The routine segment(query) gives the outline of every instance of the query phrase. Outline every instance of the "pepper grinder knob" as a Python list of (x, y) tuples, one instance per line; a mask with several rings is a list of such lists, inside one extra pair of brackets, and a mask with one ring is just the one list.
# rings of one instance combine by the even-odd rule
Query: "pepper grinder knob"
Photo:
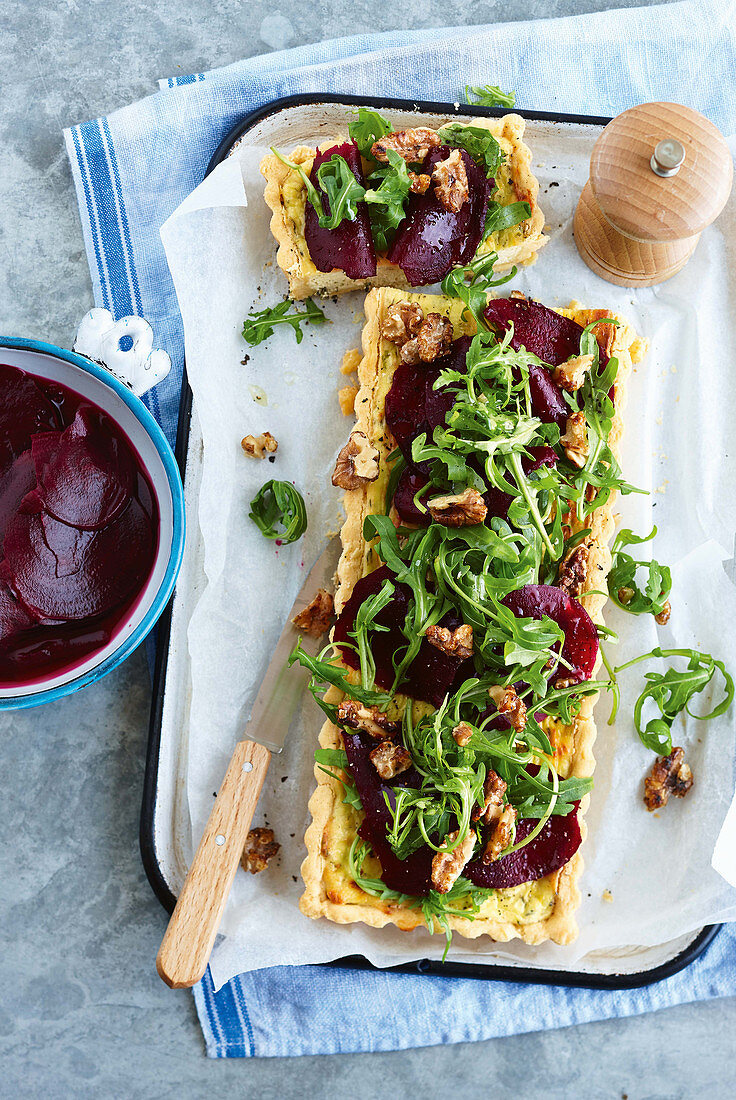
[(596, 274), (616, 285), (637, 287), (654, 285), (675, 275), (691, 257), (703, 230), (718, 217), (730, 194), (733, 178), (733, 162), (726, 141), (715, 126), (699, 112), (674, 103), (641, 104), (622, 113), (605, 127), (592, 150), (589, 179), (583, 190), (574, 218), (574, 237), (581, 257)]

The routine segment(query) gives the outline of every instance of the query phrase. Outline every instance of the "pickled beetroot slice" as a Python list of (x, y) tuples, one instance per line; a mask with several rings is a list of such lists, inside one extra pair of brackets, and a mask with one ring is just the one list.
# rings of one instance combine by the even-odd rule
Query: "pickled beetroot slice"
[[(490, 301), (485, 311), (485, 318), (505, 331), (512, 322), (515, 330), (510, 345), (517, 350), (521, 345), (547, 363), (559, 365), (580, 352), (580, 338), (584, 328), (572, 320), (562, 316), (537, 301), (512, 298), (500, 298)], [(553, 381), (548, 370), (531, 363), (529, 369), (530, 388), (533, 410), (545, 422), (555, 422), (563, 429), (570, 411), (561, 390)], [(608, 357), (601, 350), (599, 359), (603, 367), (608, 363)]]
[(33, 618), (28, 610), (21, 602), (16, 599), (8, 585), (0, 578), (0, 653), (5, 652), (17, 642), (19, 636), (39, 625), (37, 620)]
[(467, 353), (471, 342), (468, 336), (454, 341), (448, 355), (430, 365), (425, 364), (411, 365), (401, 364), (395, 371), (385, 403), (386, 422), (405, 458), (411, 463), (411, 442), (424, 431), (430, 440), (435, 427), (445, 424), (446, 416), (454, 402), (454, 394), (447, 386), (435, 391), (434, 385), (443, 370), (451, 369), (464, 372), (466, 365)]
[(528, 617), (538, 620), (546, 615), (559, 625), (565, 636), (561, 655), (570, 664), (570, 669), (565, 665), (558, 665), (559, 675), (575, 684), (591, 678), (598, 652), (598, 639), (596, 626), (580, 602), (567, 594), (559, 587), (547, 585), (527, 585), (507, 595), (502, 602), (518, 617)]
[(32, 445), (39, 495), (47, 511), (63, 523), (82, 529), (97, 530), (114, 520), (128, 504), (133, 490), (134, 466), (129, 447), (120, 437), (113, 422), (103, 413), (87, 405), (81, 405), (73, 422), (62, 432), (49, 432), (35, 436)]
[[(369, 753), (376, 743), (360, 734), (342, 733), (350, 772), (355, 783), (366, 815), (359, 831), (361, 836), (369, 842), (381, 864), (383, 881), (390, 888), (414, 896), (427, 896), (431, 885), (432, 849), (423, 847), (402, 861), (396, 857), (386, 838), (390, 815), (384, 797), (393, 798), (392, 785), (382, 782), (369, 758)], [(561, 868), (574, 855), (582, 841), (577, 813), (574, 809), (568, 816), (552, 816), (534, 840), (523, 848), (485, 866), (479, 856), (468, 864), (463, 874), (477, 885), (484, 887), (505, 888), (536, 880)], [(413, 769), (396, 778), (393, 786), (419, 786), (419, 775)], [(517, 827), (516, 840), (525, 839), (538, 823), (533, 819), (521, 819)]]
[(417, 526), (428, 526), (430, 521), (429, 515), (419, 511), (414, 502), (415, 494), (428, 483), (428, 479), (423, 473), (414, 471), (410, 468), (406, 468), (399, 477), (393, 500), (394, 505), (399, 516), (403, 523), (411, 524)]
[(5, 532), (10, 521), (17, 511), (24, 497), (36, 488), (36, 477), (35, 468), (31, 451), (27, 450), (20, 454), (4, 473), (0, 472), (0, 556), (2, 549)]
[(5, 556), (4, 569), (23, 602), (34, 612), (56, 621), (77, 621), (106, 613), (123, 601), (143, 581), (149, 570), (152, 550), (152, 534), (150, 520), (137, 500), (133, 498), (126, 509), (110, 524), (98, 531), (84, 531), (61, 523), (42, 509), (40, 499), (32, 492), (24, 501), (22, 509), (8, 525), (4, 544)]
[[(483, 231), (490, 191), (490, 181), (486, 179), (485, 174), (465, 151), (460, 150), (465, 165), (469, 187), (469, 198), (457, 213), (447, 210), (435, 195), (434, 188), (430, 187), (425, 193), (411, 195), (405, 218), (398, 228), (387, 258), (402, 269), (410, 285), (421, 286), (439, 281), (454, 265), (466, 263), (474, 256)], [(446, 145), (431, 151), (422, 168), (423, 173), (431, 174), (436, 163), (447, 158), (451, 151)]]
[[(464, 875), (477, 886), (497, 889), (506, 888), (537, 880), (563, 867), (572, 857), (580, 846), (582, 839), (576, 805), (567, 816), (554, 815), (549, 818), (538, 835), (524, 847), (489, 864), (484, 864), (479, 857), (471, 861), (465, 869)], [(534, 819), (523, 819), (518, 822), (515, 841), (523, 840), (533, 830), (537, 823)]]
[[(517, 350), (521, 345), (547, 363), (559, 365), (571, 357), (580, 355), (580, 338), (584, 328), (573, 320), (562, 316), (553, 310), (534, 300), (517, 298), (498, 298), (490, 301), (485, 311), (486, 320), (497, 324), (506, 331), (511, 321), (514, 326), (514, 335), (510, 345)], [(600, 363), (605, 367), (608, 362), (608, 356), (600, 350)]]
[[(367, 207), (364, 202), (357, 203), (357, 214), (354, 221), (343, 220), (334, 230), (320, 227), (317, 213), (308, 201), (305, 210), (305, 239), (312, 260), (319, 271), (329, 272), (336, 268), (342, 270), (351, 279), (369, 278), (376, 274), (376, 256)], [(351, 141), (316, 154), (310, 174), (311, 183), (319, 190), (317, 175), (318, 169), (334, 155), (343, 156), (360, 185), (364, 184), (361, 158), (357, 146)], [(323, 208), (329, 214), (329, 202), (322, 193)]]
[[(464, 661), (449, 656), (424, 640), (417, 656), (408, 668), (406, 677), (399, 687), (401, 691), (437, 706), (441, 703), (464, 665), (472, 676), (472, 661)], [(401, 629), (405, 621), (411, 595), (409, 586), (394, 581), (395, 591), (393, 598), (375, 619), (378, 624), (390, 628), (386, 631), (372, 633), (370, 637), (371, 649), (376, 665), (376, 683), (386, 690), (392, 686), (394, 678), (393, 655), (407, 644)], [(349, 635), (359, 608), (365, 599), (379, 591), (385, 579), (392, 579), (394, 575), (384, 566), (358, 581), (335, 626), (334, 639), (336, 643), (353, 642)], [(343, 647), (341, 651), (344, 661), (351, 668), (359, 668), (359, 659), (354, 650)], [(448, 613), (441, 622), (452, 629), (460, 625), (461, 619), (455, 613)]]
[(31, 446), (31, 437), (34, 433), (60, 427), (57, 410), (33, 379), (23, 371), (8, 365), (0, 364), (0, 474), (12, 463), (13, 459)]

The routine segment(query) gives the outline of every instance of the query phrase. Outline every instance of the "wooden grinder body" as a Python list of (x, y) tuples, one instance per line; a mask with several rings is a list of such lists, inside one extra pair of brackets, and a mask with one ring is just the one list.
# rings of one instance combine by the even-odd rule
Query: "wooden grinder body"
[[(603, 130), (591, 154), (590, 178), (583, 189), (574, 218), (575, 243), (583, 260), (599, 276), (620, 286), (643, 287), (662, 282), (677, 273), (692, 255), (703, 229), (717, 218), (729, 196), (733, 177), (733, 164), (727, 144), (715, 126), (699, 112), (673, 103), (654, 103), (637, 106), (619, 115)], [(667, 176), (658, 175), (652, 165), (655, 150), (664, 142), (678, 142), (685, 154), (681, 164)]]

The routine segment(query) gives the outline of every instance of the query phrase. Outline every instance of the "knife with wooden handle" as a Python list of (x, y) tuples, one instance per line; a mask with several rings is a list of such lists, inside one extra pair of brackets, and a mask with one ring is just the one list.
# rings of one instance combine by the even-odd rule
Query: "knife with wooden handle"
[[(332, 587), (340, 546), (339, 538), (334, 537), (310, 572), (293, 605), (255, 700), (245, 732), (248, 737), (237, 744), (202, 837), (188, 872), (157, 956), (157, 967), (160, 977), (172, 988), (190, 987), (200, 980), (206, 969), (229, 893), (239, 864), (272, 754), (281, 752), (293, 716), (310, 674), (298, 666), (287, 668), (287, 660), (296, 642), (296, 632), (291, 620), (311, 602), (320, 587)], [(315, 656), (324, 641), (303, 635), (301, 645), (308, 652)]]

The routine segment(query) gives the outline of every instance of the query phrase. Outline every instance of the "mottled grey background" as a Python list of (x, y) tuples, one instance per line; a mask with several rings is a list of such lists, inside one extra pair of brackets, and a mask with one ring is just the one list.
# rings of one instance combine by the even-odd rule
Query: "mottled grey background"
[[(166, 989), (155, 974), (154, 959), (166, 919), (145, 878), (138, 853), (138, 822), (150, 694), (147, 665), (140, 651), (105, 681), (52, 707), (0, 717), (2, 796), (0, 807), (0, 1098), (118, 1098), (201, 1097), (223, 1094), (270, 1097), (478, 1096), (568, 1098), (733, 1097), (736, 1001), (720, 1001), (669, 1010), (658, 1014), (463, 1046), (388, 1054), (281, 1060), (214, 1062), (206, 1060), (191, 995)], [(0, 0), (0, 331), (67, 344), (92, 298), (71, 180), (62, 144), (61, 127), (102, 114), (153, 91), (155, 78), (223, 65), (241, 57), (354, 32), (549, 17), (606, 9), (606, 0), (416, 0), (397, 5), (375, 0), (288, 0), (282, 10), (258, 0)]]

